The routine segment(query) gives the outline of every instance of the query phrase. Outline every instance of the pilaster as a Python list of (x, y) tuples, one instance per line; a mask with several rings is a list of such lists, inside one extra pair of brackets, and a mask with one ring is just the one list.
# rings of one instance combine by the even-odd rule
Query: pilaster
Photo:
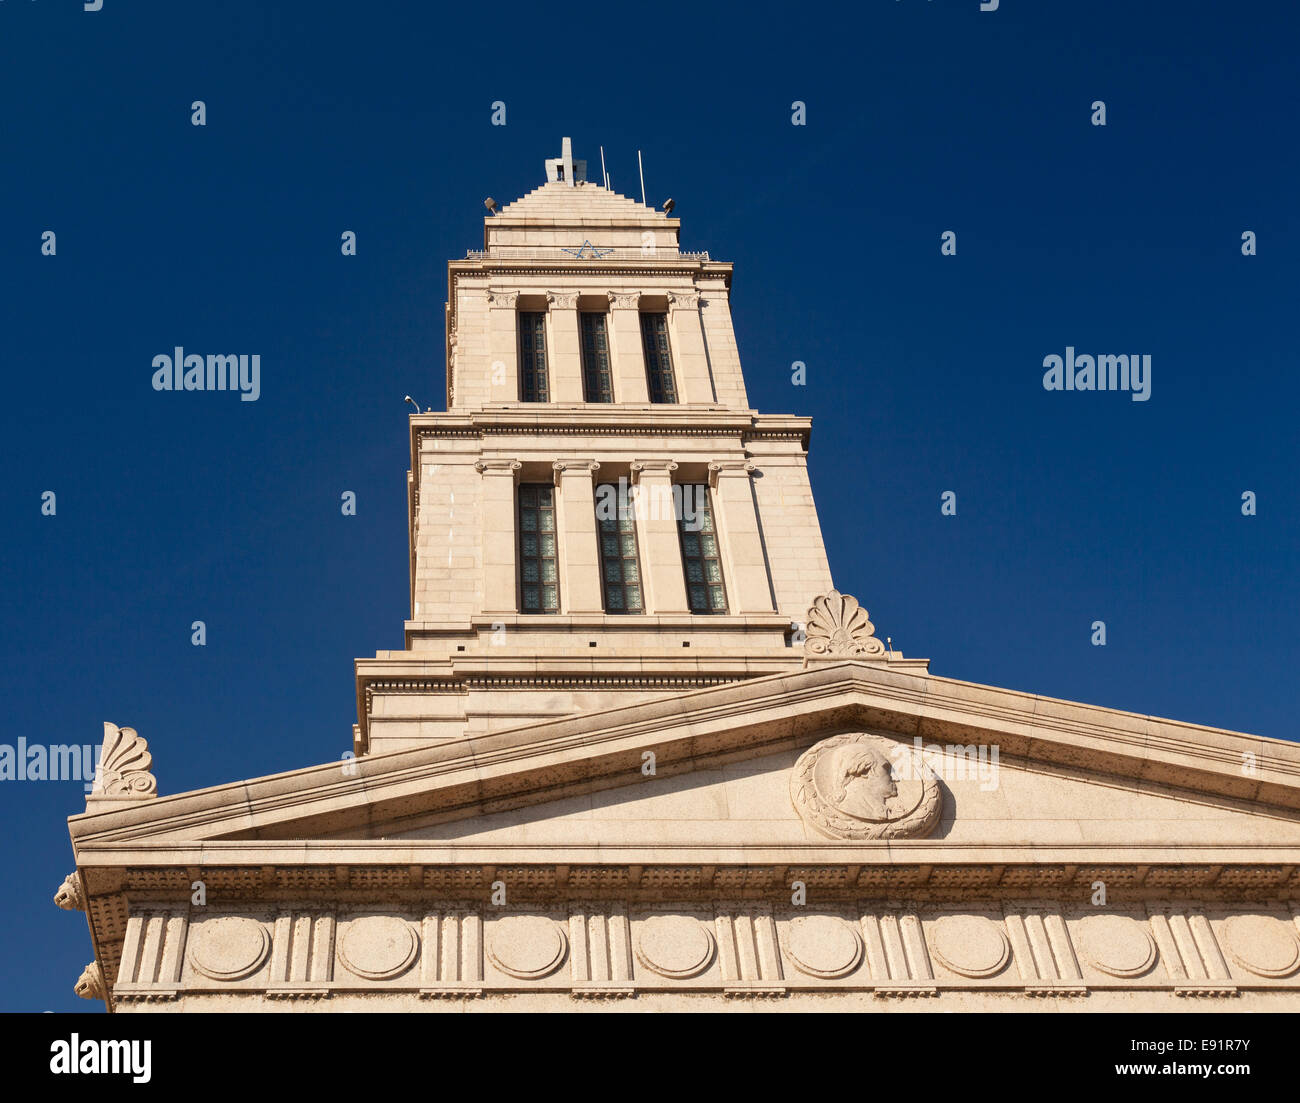
[(518, 459), (477, 460), (474, 468), (483, 476), (482, 505), (482, 542), (484, 581), (484, 613), (513, 613), (518, 610), (516, 574), (515, 486), (522, 464)]
[(489, 378), (488, 401), (494, 403), (519, 401), (517, 314), (518, 293), (488, 290), (486, 294), (488, 303), (488, 322)]
[(649, 395), (640, 325), (639, 292), (621, 293), (609, 292), (610, 345), (615, 384), (615, 397), (619, 403), (649, 404)]
[(561, 559), (561, 604), (565, 613), (599, 613), (603, 611), (599, 555), (595, 514), (594, 477), (601, 465), (591, 460), (566, 460), (553, 463), (558, 501), (559, 552)]
[(751, 484), (751, 475), (756, 468), (752, 462), (733, 461), (709, 463), (709, 479), (718, 534), (725, 564), (728, 571), (729, 607), (734, 613), (773, 613), (774, 607), (758, 517)]
[(581, 355), (577, 308), (579, 296), (575, 293), (564, 294), (551, 292), (546, 295), (549, 305), (549, 331), (548, 364), (553, 402), (575, 404), (584, 402), (582, 383)]
[(668, 294), (670, 339), (674, 352), (674, 369), (677, 375), (682, 401), (687, 403), (714, 404), (717, 400), (710, 372), (700, 315), (700, 295), (696, 292), (672, 292)]
[(636, 525), (641, 542), (642, 573), (646, 586), (646, 611), (651, 614), (688, 613), (688, 609), (676, 516), (672, 504), (672, 474), (679, 466), (670, 460), (636, 461), (631, 466), (632, 481), (636, 489)]

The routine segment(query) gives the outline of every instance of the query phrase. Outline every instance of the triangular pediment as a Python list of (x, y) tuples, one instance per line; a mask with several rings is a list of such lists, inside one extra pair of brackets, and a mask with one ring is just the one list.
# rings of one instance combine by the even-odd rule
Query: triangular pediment
[[(997, 785), (945, 781), (944, 809), (926, 841), (937, 845), (1101, 842), (1296, 842), (1294, 823), (1300, 811), (1300, 751), (1289, 743), (887, 669), (884, 664), (841, 662), (459, 740), (119, 806), (70, 820), (77, 849), (136, 844), (313, 840), (484, 840), (549, 843), (618, 837), (649, 846), (675, 838), (714, 845), (831, 841), (797, 813), (789, 795), (789, 774), (805, 750), (836, 733), (865, 731), (899, 744), (998, 748)], [(654, 775), (645, 773), (646, 754), (654, 755)]]
[[(973, 746), (961, 749), (933, 744), (921, 751), (934, 764), (944, 793), (938, 823), (924, 837), (936, 843), (1015, 846), (1126, 845), (1139, 844), (1197, 846), (1287, 841), (1300, 846), (1300, 820), (1261, 811), (1250, 802), (1221, 796), (1197, 796), (1174, 787), (1067, 768), (1001, 761)], [(646, 775), (610, 788), (593, 788), (541, 804), (454, 820), (433, 816), (421, 827), (408, 822), (375, 824), (353, 838), (442, 841), (475, 845), (596, 846), (609, 843), (778, 847), (825, 842), (834, 838), (799, 810), (792, 787), (802, 755), (819, 745), (816, 741), (779, 751), (697, 765), (681, 773)], [(895, 746), (906, 755), (910, 741), (899, 739)]]

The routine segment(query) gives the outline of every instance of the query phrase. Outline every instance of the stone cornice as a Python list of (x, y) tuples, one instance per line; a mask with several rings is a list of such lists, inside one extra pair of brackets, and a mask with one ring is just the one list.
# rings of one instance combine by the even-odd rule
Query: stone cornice
[[(566, 437), (575, 436), (697, 437), (734, 438), (736, 448), (743, 449), (749, 441), (776, 440), (797, 440), (807, 452), (811, 430), (811, 418), (788, 415), (760, 415), (755, 412), (684, 406), (557, 406), (543, 410), (506, 407), (432, 414), (410, 415), (411, 472), (419, 473), (422, 456), (421, 443), (424, 439), (477, 441), (482, 448), (493, 435)], [(438, 462), (447, 462), (444, 454)], [(646, 423), (652, 416), (653, 426)]]
[(1174, 863), (1222, 866), (1242, 864), (1300, 866), (1300, 845), (1275, 843), (1205, 845), (1118, 843), (957, 842), (930, 838), (857, 841), (785, 841), (775, 844), (729, 842), (721, 844), (656, 841), (649, 843), (512, 843), (446, 840), (326, 838), (318, 839), (234, 839), (196, 840), (151, 838), (125, 842), (86, 840), (79, 847), (86, 860), (79, 863), (87, 893), (100, 891), (84, 872), (91, 868), (133, 865), (138, 859), (144, 867), (183, 867), (205, 862), (218, 866), (282, 864), (412, 865), (507, 864), (518, 861), (541, 865), (586, 864), (682, 867), (701, 864), (743, 867), (751, 865), (869, 865), (926, 871), (936, 865), (1043, 866), (1111, 862), (1137, 867)]
[(346, 901), (350, 886), (362, 902), (372, 901), (375, 888), (416, 897), (454, 873), (464, 900), (487, 898), (494, 878), (511, 876), (515, 899), (665, 899), (733, 898), (788, 900), (791, 880), (814, 882), (818, 899), (943, 900), (1087, 899), (1094, 880), (1103, 880), (1128, 902), (1162, 898), (1300, 900), (1300, 847), (1270, 844), (1244, 846), (960, 844), (920, 840), (882, 842), (695, 845), (691, 844), (493, 844), (401, 839), (328, 839), (303, 841), (149, 842), (145, 844), (86, 843), (79, 860), (90, 897), (119, 892), (156, 899), (187, 900), (193, 879), (203, 880), (224, 899), (302, 898), (304, 882), (314, 883), (332, 900)]
[[(781, 613), (708, 615), (704, 621), (699, 614), (646, 614), (633, 617), (623, 615), (571, 613), (554, 615), (500, 614), (474, 614), (469, 621), (470, 626), (480, 628), (503, 622), (509, 626), (534, 627), (541, 629), (584, 627), (641, 632), (647, 628), (690, 629), (706, 629), (710, 632), (759, 628), (788, 630), (791, 621)], [(792, 667), (798, 667), (800, 657), (797, 653), (786, 656)], [(730, 662), (745, 662), (729, 653), (725, 659)], [(546, 660), (538, 660), (542, 670)], [(622, 660), (622, 669), (626, 669), (626, 661)], [(587, 656), (594, 661), (600, 661), (595, 657)], [(692, 659), (701, 657), (697, 653)]]

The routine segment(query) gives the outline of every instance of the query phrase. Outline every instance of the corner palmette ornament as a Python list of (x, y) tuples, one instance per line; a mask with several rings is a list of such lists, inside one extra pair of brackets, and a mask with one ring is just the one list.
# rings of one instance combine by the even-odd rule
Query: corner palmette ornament
[(866, 732), (836, 735), (814, 745), (797, 760), (791, 779), (791, 798), (802, 820), (820, 834), (834, 839), (855, 840), (901, 839), (927, 836), (939, 822), (943, 801), (939, 779), (914, 747)]
[(870, 658), (883, 657), (886, 652), (885, 644), (874, 636), (874, 626), (868, 618), (867, 612), (854, 597), (833, 590), (815, 598), (807, 614), (805, 656), (819, 657)]
[(147, 743), (134, 729), (127, 727), (120, 728), (108, 722), (104, 723), (104, 740), (93, 789), (87, 800), (97, 800), (105, 798), (140, 799), (157, 797), (157, 782), (151, 771), (152, 757), (148, 750)]

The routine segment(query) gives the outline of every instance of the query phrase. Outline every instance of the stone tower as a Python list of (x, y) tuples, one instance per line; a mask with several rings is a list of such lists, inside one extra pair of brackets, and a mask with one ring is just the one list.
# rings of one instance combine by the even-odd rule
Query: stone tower
[[(286, 773), (160, 797), (143, 737), (108, 723), (95, 788), (69, 823), (76, 863), (54, 903), (86, 914), (95, 955), (75, 989), (115, 1010), (707, 1009), (1174, 1010), (1203, 1007), (1263, 1011), (1300, 1007), (1300, 748), (1291, 743), (947, 679), (885, 648), (858, 602), (833, 590), (807, 473), (808, 419), (750, 410), (730, 315), (731, 265), (680, 249), (678, 220), (589, 182), (567, 143), (536, 191), (486, 217), (484, 248), (448, 265), (447, 411), (410, 416), (409, 516), (411, 604), (404, 649), (357, 661), (356, 756)], [(185, 733), (158, 733), (163, 754), (181, 754)]]
[(797, 637), (812, 599), (832, 586), (806, 465), (810, 419), (750, 409), (730, 312), (731, 264), (680, 249), (680, 220), (587, 181), (584, 162), (573, 162), (566, 137), (564, 157), (547, 162), (548, 182), (484, 219), (484, 247), (448, 264), (446, 412), (412, 416), (410, 489), (411, 607), (405, 650), (358, 662), (358, 753), (381, 752), (798, 668), (803, 660)]

